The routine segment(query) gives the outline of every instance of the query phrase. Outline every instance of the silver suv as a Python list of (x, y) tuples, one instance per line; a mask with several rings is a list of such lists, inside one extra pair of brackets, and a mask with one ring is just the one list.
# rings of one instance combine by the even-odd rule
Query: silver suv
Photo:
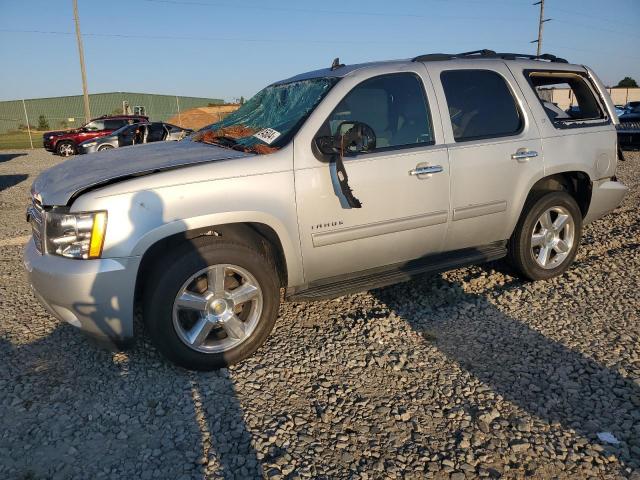
[[(27, 211), (34, 233), (26, 247), (24, 261), (33, 288), (42, 303), (57, 317), (93, 335), (119, 344), (134, 337), (134, 312), (139, 305), (147, 332), (163, 354), (186, 368), (208, 370), (232, 364), (254, 353), (273, 328), (281, 299), (303, 300), (328, 298), (402, 281), (425, 272), (435, 272), (506, 257), (525, 279), (538, 280), (560, 275), (571, 265), (580, 241), (582, 227), (618, 206), (628, 189), (615, 179), (617, 153), (614, 106), (601, 82), (590, 69), (549, 55), (538, 57), (482, 51), (454, 55), (432, 54), (404, 60), (345, 66), (336, 59), (331, 67), (306, 73), (269, 85), (231, 115), (182, 141), (125, 148), (69, 160), (41, 174), (32, 186), (32, 202)], [(575, 108), (570, 115), (551, 102), (553, 86), (570, 87)]]

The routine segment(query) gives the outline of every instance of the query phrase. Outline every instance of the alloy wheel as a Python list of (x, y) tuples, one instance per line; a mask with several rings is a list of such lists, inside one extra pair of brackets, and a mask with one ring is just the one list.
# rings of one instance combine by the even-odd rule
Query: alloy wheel
[(559, 206), (555, 206), (546, 210), (536, 221), (531, 238), (531, 255), (539, 266), (545, 269), (552, 269), (557, 267), (565, 261), (568, 257), (574, 244), (575, 238), (575, 223), (571, 214), (566, 208)]
[(175, 297), (173, 309), (173, 326), (180, 339), (191, 349), (204, 353), (218, 353), (227, 351), (239, 345), (249, 338), (255, 329), (262, 314), (263, 304), (263, 296), (261, 288), (253, 275), (248, 271), (240, 266), (228, 264), (220, 264), (207, 267), (195, 273), (185, 281)]
[(71, 144), (67, 143), (65, 143), (59, 146), (59, 154), (64, 157), (72, 156), (74, 153), (74, 148)]

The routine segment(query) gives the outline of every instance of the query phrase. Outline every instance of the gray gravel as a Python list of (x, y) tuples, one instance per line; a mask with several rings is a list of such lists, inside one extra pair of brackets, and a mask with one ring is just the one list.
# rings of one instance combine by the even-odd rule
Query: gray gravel
[[(269, 341), (256, 355), (235, 368), (207, 374), (185, 372), (165, 362), (144, 338), (130, 352), (108, 352), (94, 345), (71, 326), (56, 321), (39, 306), (26, 284), (15, 238), (29, 233), (23, 217), (29, 186), (36, 172), (61, 160), (41, 150), (15, 157), (3, 151), (0, 155), (0, 478), (140, 478), (144, 479), (219, 478), (454, 478), (640, 478), (640, 218), (640, 153), (627, 154), (628, 161), (619, 165), (619, 177), (633, 189), (621, 208), (587, 228), (576, 264), (561, 278), (535, 283), (520, 282), (502, 262), (452, 271), (445, 274), (325, 302), (283, 305), (277, 327)], [(597, 438), (599, 433), (610, 432), (620, 443), (611, 445)]]

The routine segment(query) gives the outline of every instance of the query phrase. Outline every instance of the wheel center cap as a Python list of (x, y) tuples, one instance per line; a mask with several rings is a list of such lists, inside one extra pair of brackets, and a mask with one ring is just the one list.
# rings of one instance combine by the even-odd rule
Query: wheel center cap
[(228, 306), (227, 302), (223, 299), (217, 299), (210, 304), (210, 309), (213, 314), (219, 316), (223, 314), (228, 308)]
[(554, 239), (554, 235), (552, 231), (551, 233), (550, 231), (545, 234), (545, 241), (547, 244), (551, 244), (552, 243)]

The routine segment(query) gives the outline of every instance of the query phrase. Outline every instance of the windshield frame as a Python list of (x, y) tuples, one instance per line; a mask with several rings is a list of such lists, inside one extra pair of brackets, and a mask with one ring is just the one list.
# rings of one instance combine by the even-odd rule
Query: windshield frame
[[(271, 84), (262, 89), (253, 96), (247, 103), (252, 101), (255, 97), (270, 88), (290, 85), (294, 84), (324, 80), (328, 82), (328, 87), (317, 100), (308, 111), (301, 116), (292, 127), (271, 143), (267, 142), (254, 135), (260, 131), (272, 127), (262, 126), (253, 134), (235, 138), (222, 135), (218, 138), (224, 140), (220, 142), (204, 141), (200, 138), (208, 131), (215, 131), (234, 126), (243, 126), (242, 123), (237, 123), (214, 128), (213, 127), (223, 123), (225, 119), (219, 121), (208, 125), (198, 130), (184, 139), (191, 141), (214, 145), (220, 147), (242, 150), (252, 153), (272, 153), (272, 151), (281, 150), (289, 144), (310, 116), (324, 100), (334, 87), (338, 84), (342, 77), (334, 76), (319, 76), (300, 80), (296, 80), (277, 82)], [(246, 146), (235, 141), (245, 138), (254, 138), (258, 141), (254, 145)], [(253, 151), (257, 147), (262, 147), (262, 149), (271, 151), (265, 152)], [(234, 111), (230, 115), (234, 114), (242, 108), (242, 105), (238, 110)], [(223, 141), (227, 139), (230, 141)]]

